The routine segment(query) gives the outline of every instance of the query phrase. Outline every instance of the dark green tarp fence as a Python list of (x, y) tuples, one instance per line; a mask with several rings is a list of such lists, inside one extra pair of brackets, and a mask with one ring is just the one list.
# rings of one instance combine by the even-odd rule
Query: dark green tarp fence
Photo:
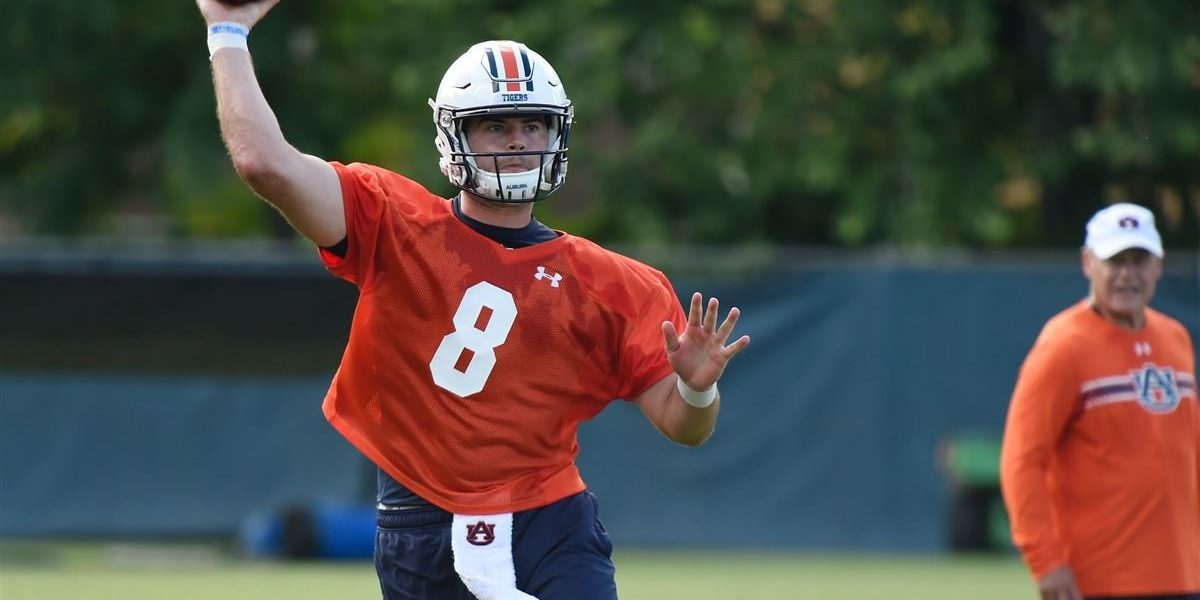
[[(618, 402), (582, 429), (580, 462), (614, 538), (627, 545), (922, 550), (943, 549), (949, 489), (934, 460), (940, 441), (961, 432), (1000, 433), (1008, 398), (1021, 360), (1046, 318), (1085, 295), (1085, 285), (1073, 260), (1060, 258), (1050, 262), (997, 261), (919, 266), (891, 261), (838, 260), (706, 277), (684, 270), (673, 273), (681, 296), (699, 288), (745, 310), (741, 328), (755, 339), (720, 383), (725, 399), (716, 435), (701, 449), (678, 448), (660, 437), (633, 406)], [(210, 264), (200, 260), (14, 260), (10, 255), (0, 270), (0, 535), (229, 535), (253, 514), (294, 504), (370, 503), (374, 471), (322, 421), (319, 404), (341, 350), (354, 300), (354, 288), (323, 275), (309, 260)], [(1200, 330), (1200, 289), (1193, 263), (1164, 277), (1155, 305), (1187, 324), (1195, 340)]]

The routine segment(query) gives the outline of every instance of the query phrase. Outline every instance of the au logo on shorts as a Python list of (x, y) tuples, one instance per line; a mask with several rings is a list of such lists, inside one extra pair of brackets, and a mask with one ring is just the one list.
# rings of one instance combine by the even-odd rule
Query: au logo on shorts
[(482, 520), (475, 524), (469, 524), (466, 526), (467, 530), (466, 541), (471, 544), (477, 546), (484, 546), (489, 545), (495, 541), (495, 524), (487, 523)]
[(1146, 363), (1141, 370), (1129, 372), (1135, 384), (1139, 404), (1148, 411), (1160, 414), (1170, 413), (1176, 409), (1180, 402), (1180, 391), (1176, 379), (1174, 369), (1168, 368), (1160, 369), (1152, 363)]

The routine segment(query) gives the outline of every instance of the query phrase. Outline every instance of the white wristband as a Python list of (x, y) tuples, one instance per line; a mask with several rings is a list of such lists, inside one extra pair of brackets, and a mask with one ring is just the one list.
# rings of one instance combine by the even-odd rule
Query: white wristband
[(696, 391), (689, 387), (681, 378), (677, 378), (677, 388), (681, 396), (686, 403), (696, 408), (705, 408), (713, 403), (718, 393), (716, 382), (705, 391)]
[(249, 28), (239, 23), (231, 22), (222, 22), (209, 25), (207, 29), (208, 33), (207, 42), (211, 61), (217, 50), (223, 48), (237, 48), (248, 51), (248, 41)]

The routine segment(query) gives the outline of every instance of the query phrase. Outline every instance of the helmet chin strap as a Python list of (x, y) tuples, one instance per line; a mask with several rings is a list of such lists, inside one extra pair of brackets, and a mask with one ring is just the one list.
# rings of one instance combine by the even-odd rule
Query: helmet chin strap
[(533, 202), (545, 197), (542, 192), (554, 189), (552, 185), (545, 180), (544, 172), (550, 166), (546, 161), (546, 155), (542, 154), (539, 159), (541, 163), (537, 168), (515, 173), (499, 173), (486, 170), (480, 167), (475, 157), (468, 156), (467, 161), (473, 171), (473, 179), (475, 184), (470, 191), (480, 197), (504, 203), (516, 203)]

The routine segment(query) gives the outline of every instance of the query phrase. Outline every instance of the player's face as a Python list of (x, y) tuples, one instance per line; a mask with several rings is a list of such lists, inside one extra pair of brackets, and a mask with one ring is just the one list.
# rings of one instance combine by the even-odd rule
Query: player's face
[[(549, 132), (545, 117), (485, 117), (473, 120), (467, 124), (467, 142), (471, 150), (478, 153), (528, 152), (541, 152), (547, 150), (549, 142)], [(542, 157), (536, 153), (527, 155), (494, 157), (476, 157), (479, 168), (495, 173), (512, 173), (528, 171), (540, 167)]]
[(1140, 323), (1143, 311), (1153, 296), (1162, 272), (1162, 259), (1143, 249), (1131, 247), (1107, 259), (1100, 259), (1086, 248), (1083, 252), (1084, 273), (1091, 283), (1093, 304), (1104, 315), (1124, 323)]

